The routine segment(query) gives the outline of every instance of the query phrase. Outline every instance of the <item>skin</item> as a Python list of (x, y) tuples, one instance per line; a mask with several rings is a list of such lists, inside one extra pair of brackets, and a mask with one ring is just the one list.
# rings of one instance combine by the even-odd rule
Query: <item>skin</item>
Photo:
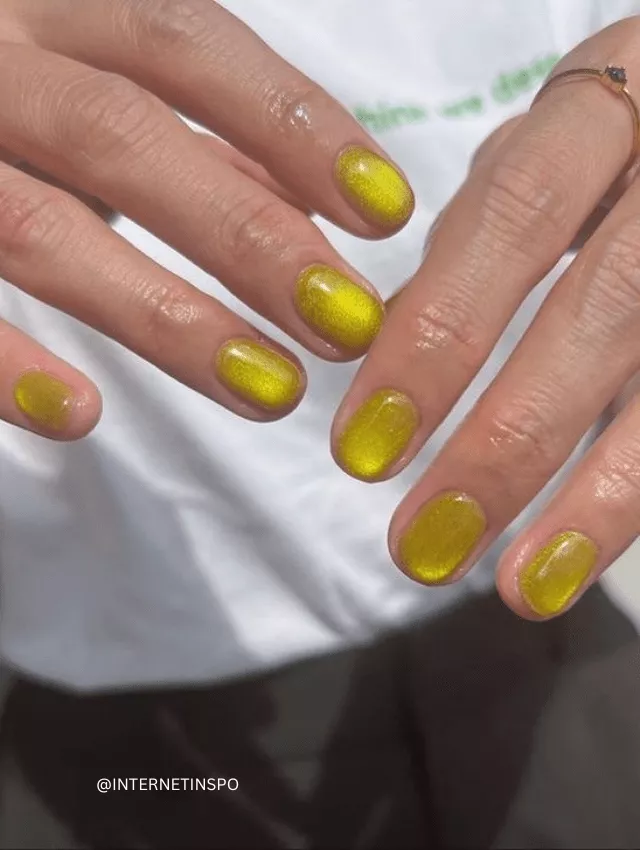
[[(305, 215), (315, 210), (357, 236), (377, 239), (394, 233), (405, 221), (370, 215), (339, 187), (335, 163), (343, 150), (356, 146), (384, 155), (358, 124), (322, 90), (270, 51), (254, 34), (212, 0), (0, 0), (0, 277), (115, 339), (185, 384), (241, 416), (265, 422), (293, 410), (305, 388), (300, 362), (216, 301), (160, 267), (112, 232), (105, 222), (110, 208), (125, 213), (219, 279), (241, 299), (319, 357), (337, 362), (356, 355), (333, 344), (302, 320), (294, 298), (295, 281), (304, 269), (320, 263), (346, 275), (370, 293), (372, 289), (339, 257)], [(405, 394), (415, 408), (418, 429), (380, 478), (388, 478), (406, 466), (460, 397), (521, 302), (571, 244), (584, 244), (510, 360), (397, 512), (388, 533), (392, 555), (404, 569), (402, 540), (423, 506), (441, 493), (447, 505), (463, 505), (482, 536), (447, 580), (458, 580), (558, 469), (584, 432), (626, 386), (619, 414), (538, 519), (517, 538), (500, 560), (497, 585), (507, 604), (524, 617), (541, 617), (523, 597), (521, 578), (535, 553), (564, 532), (589, 537), (572, 547), (588, 560), (588, 579), (566, 604), (571, 604), (637, 536), (640, 511), (640, 407), (629, 383), (640, 367), (639, 187), (618, 177), (630, 151), (630, 119), (626, 105), (591, 80), (548, 91), (527, 116), (503, 128), (481, 149), (467, 180), (434, 227), (423, 266), (400, 294), (336, 417), (332, 447), (340, 463), (340, 437), (354, 412), (381, 387)], [(56, 439), (77, 439), (93, 429), (100, 415), (100, 395), (89, 379), (7, 323), (0, 323), (0, 419)], [(268, 408), (257, 406), (222, 381), (213, 365), (234, 339), (265, 345), (299, 372), (299, 386), (283, 401), (277, 381), (261, 388)], [(640, 82), (640, 19), (630, 18), (580, 44), (556, 69), (626, 65), (632, 92)], [(221, 137), (205, 140), (184, 126), (174, 108)], [(296, 383), (278, 360), (283, 383)], [(429, 528), (438, 521), (437, 512), (423, 520)], [(53, 378), (43, 391), (41, 373)]]
[[(572, 244), (584, 246), (558, 282), (508, 362), (395, 513), (389, 531), (390, 550), (398, 565), (408, 572), (401, 541), (424, 505), (443, 492), (469, 493), (480, 504), (486, 523), (483, 535), (446, 581), (459, 581), (565, 461), (582, 436), (626, 386), (625, 403), (617, 418), (602, 434), (544, 510), (501, 556), (497, 574), (498, 589), (507, 604), (520, 615), (536, 620), (562, 612), (630, 545), (640, 529), (640, 402), (628, 384), (640, 367), (640, 184), (619, 177), (632, 145), (632, 122), (625, 102), (593, 80), (562, 85), (546, 93), (527, 115), (503, 128), (481, 149), (464, 185), (447, 207), (432, 234), (422, 267), (400, 294), (338, 412), (333, 429), (334, 454), (340, 463), (339, 436), (361, 403), (382, 386), (404, 392), (418, 408), (421, 423), (406, 448), (380, 478), (389, 478), (406, 466), (445, 417), (484, 362), (517, 307)], [(522, 578), (535, 553), (566, 530), (583, 536), (573, 548), (577, 566), (587, 568), (587, 579), (556, 612), (534, 611), (524, 596)], [(631, 94), (640, 93), (640, 17), (621, 21), (587, 40), (561, 61), (554, 72), (583, 67), (626, 66)]]
[[(214, 299), (157, 265), (108, 228), (109, 210), (117, 210), (139, 223), (224, 283), (239, 298), (316, 355), (330, 361), (347, 361), (364, 353), (359, 326), (350, 332), (360, 347), (357, 351), (331, 340), (303, 317), (295, 297), (297, 279), (307, 267), (321, 265), (346, 276), (378, 306), (370, 314), (379, 324), (384, 311), (376, 291), (334, 251), (307, 214), (315, 210), (357, 236), (376, 240), (397, 231), (405, 222), (371, 215), (347, 193), (335, 166), (345, 149), (361, 148), (385, 159), (383, 152), (348, 113), (324, 91), (277, 56), (247, 27), (212, 0), (18, 0), (0, 0), (0, 72), (5, 76), (0, 97), (0, 276), (24, 291), (108, 335), (175, 378), (240, 416), (260, 421), (276, 420), (294, 409), (305, 390), (305, 375), (299, 360)], [(99, 392), (89, 379), (7, 323), (0, 323), (0, 418), (55, 439), (70, 440), (86, 435), (98, 422), (101, 406)], [(252, 399), (220, 377), (235, 339), (259, 343), (272, 353), (275, 379)], [(32, 380), (26, 393), (21, 375), (42, 371), (53, 380), (48, 394)], [(175, 115), (174, 108), (216, 134), (218, 139), (194, 133)], [(413, 199), (407, 186), (402, 213), (408, 219)], [(283, 356), (294, 370), (295, 381), (280, 361)], [(55, 380), (67, 386), (69, 398), (64, 398)], [(403, 191), (407, 183), (391, 168)], [(228, 368), (234, 381), (242, 370)]]

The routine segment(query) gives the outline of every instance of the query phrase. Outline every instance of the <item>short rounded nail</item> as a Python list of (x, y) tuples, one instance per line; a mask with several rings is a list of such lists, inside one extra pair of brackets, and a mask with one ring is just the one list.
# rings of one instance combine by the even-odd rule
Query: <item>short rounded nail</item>
[(30, 371), (21, 375), (14, 385), (13, 393), (16, 405), (23, 414), (36, 425), (54, 431), (62, 431), (68, 423), (72, 412), (74, 400), (74, 392), (67, 384), (43, 371)]
[(219, 351), (216, 358), (216, 369), (218, 377), (226, 387), (243, 399), (265, 410), (274, 411), (291, 407), (299, 396), (302, 383), (302, 377), (298, 368), (294, 363), (275, 351), (257, 342), (243, 339), (235, 339), (227, 342)]
[(298, 311), (307, 324), (329, 343), (353, 352), (365, 352), (370, 346), (380, 330), (384, 319), (384, 307), (365, 289), (334, 269), (323, 265), (313, 265), (301, 273), (296, 284), (295, 301)]
[(467, 559), (485, 532), (486, 520), (483, 510), (477, 501), (467, 494), (459, 492), (447, 492), (427, 502), (420, 510), (398, 541), (398, 556), (405, 571), (413, 578), (425, 584), (438, 584), (448, 579)]
[(365, 480), (374, 480), (382, 475), (401, 457), (415, 433), (419, 423), (419, 414), (413, 402), (405, 393), (392, 389), (381, 389), (375, 393), (357, 409), (347, 423), (337, 441), (336, 457), (343, 469), (355, 477)]
[(535, 614), (546, 617), (559, 614), (564, 610), (588, 580), (592, 572), (598, 557), (598, 547), (590, 538), (583, 534), (573, 531), (567, 531), (558, 535), (536, 553), (532, 560), (521, 570), (518, 581), (520, 593), (525, 603)]
[(353, 146), (344, 150), (337, 159), (335, 170), (337, 180), (346, 198), (364, 218), (376, 225), (386, 228), (397, 228), (406, 223), (412, 215), (415, 203), (412, 190), (400, 172), (386, 160), (377, 154), (363, 147)]

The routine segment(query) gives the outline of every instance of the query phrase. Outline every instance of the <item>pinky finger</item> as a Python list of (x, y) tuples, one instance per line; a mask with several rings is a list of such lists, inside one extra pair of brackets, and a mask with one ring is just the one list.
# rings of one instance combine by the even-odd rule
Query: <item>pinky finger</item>
[(580, 597), (628, 547), (640, 532), (640, 397), (636, 397), (622, 412), (592, 447), (539, 519), (510, 545), (501, 558), (497, 573), (498, 590), (505, 602), (518, 614), (529, 619), (547, 619), (562, 613), (574, 604)]
[(75, 369), (40, 346), (32, 339), (10, 324), (0, 321), (0, 419), (52, 439), (66, 441), (78, 439), (89, 433), (95, 426), (100, 418), (102, 407), (101, 397), (95, 385)]

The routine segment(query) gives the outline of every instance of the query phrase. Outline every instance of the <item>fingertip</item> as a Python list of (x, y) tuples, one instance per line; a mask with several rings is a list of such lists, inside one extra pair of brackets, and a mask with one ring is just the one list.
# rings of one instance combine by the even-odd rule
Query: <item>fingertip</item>
[(95, 385), (91, 384), (76, 399), (63, 440), (77, 441), (91, 434), (99, 424), (103, 413), (103, 401), (101, 393)]

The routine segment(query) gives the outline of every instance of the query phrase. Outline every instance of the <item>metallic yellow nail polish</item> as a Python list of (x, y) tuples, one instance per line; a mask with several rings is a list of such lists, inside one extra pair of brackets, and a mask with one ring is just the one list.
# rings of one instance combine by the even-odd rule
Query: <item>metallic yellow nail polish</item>
[(273, 411), (291, 406), (296, 400), (299, 394), (302, 381), (300, 373), (295, 364), (273, 350), (252, 340), (236, 339), (228, 342), (219, 350), (216, 360), (217, 373), (221, 381), (231, 390), (244, 399), (265, 409)]
[(384, 316), (384, 307), (366, 290), (332, 268), (318, 264), (310, 267), (301, 273), (296, 284), (295, 301), (298, 310), (307, 323), (327, 341), (340, 347), (363, 353), (371, 344), (381, 328)]
[(337, 457), (342, 467), (353, 476), (366, 480), (373, 480), (379, 477), (397, 460), (401, 457), (417, 428), (419, 423), (418, 411), (409, 397), (403, 393), (392, 389), (381, 389), (372, 395), (352, 416), (339, 438), (337, 445)]
[(422, 507), (399, 541), (399, 557), (407, 572), (417, 580), (427, 584), (437, 584), (449, 578), (471, 553), (484, 533), (486, 526), (486, 520), (481, 507), (472, 497), (460, 492), (447, 492), (435, 498)]
[(374, 223), (389, 228), (397, 228), (409, 219), (414, 209), (414, 196), (407, 182), (397, 169), (380, 156), (365, 148), (353, 146), (344, 150), (337, 160), (335, 170), (337, 178), (346, 196), (357, 208), (361, 214)]
[(550, 616), (560, 613), (567, 605), (590, 576), (598, 557), (598, 548), (592, 540), (579, 532), (569, 531), (558, 535), (537, 553), (533, 559), (521, 572), (519, 578), (519, 586), (523, 599), (533, 612), (541, 616)]
[(72, 411), (74, 397), (73, 390), (63, 382), (43, 371), (31, 371), (23, 374), (14, 385), (14, 397), (17, 407), (30, 419), (37, 425), (55, 431), (62, 430), (68, 422)]

